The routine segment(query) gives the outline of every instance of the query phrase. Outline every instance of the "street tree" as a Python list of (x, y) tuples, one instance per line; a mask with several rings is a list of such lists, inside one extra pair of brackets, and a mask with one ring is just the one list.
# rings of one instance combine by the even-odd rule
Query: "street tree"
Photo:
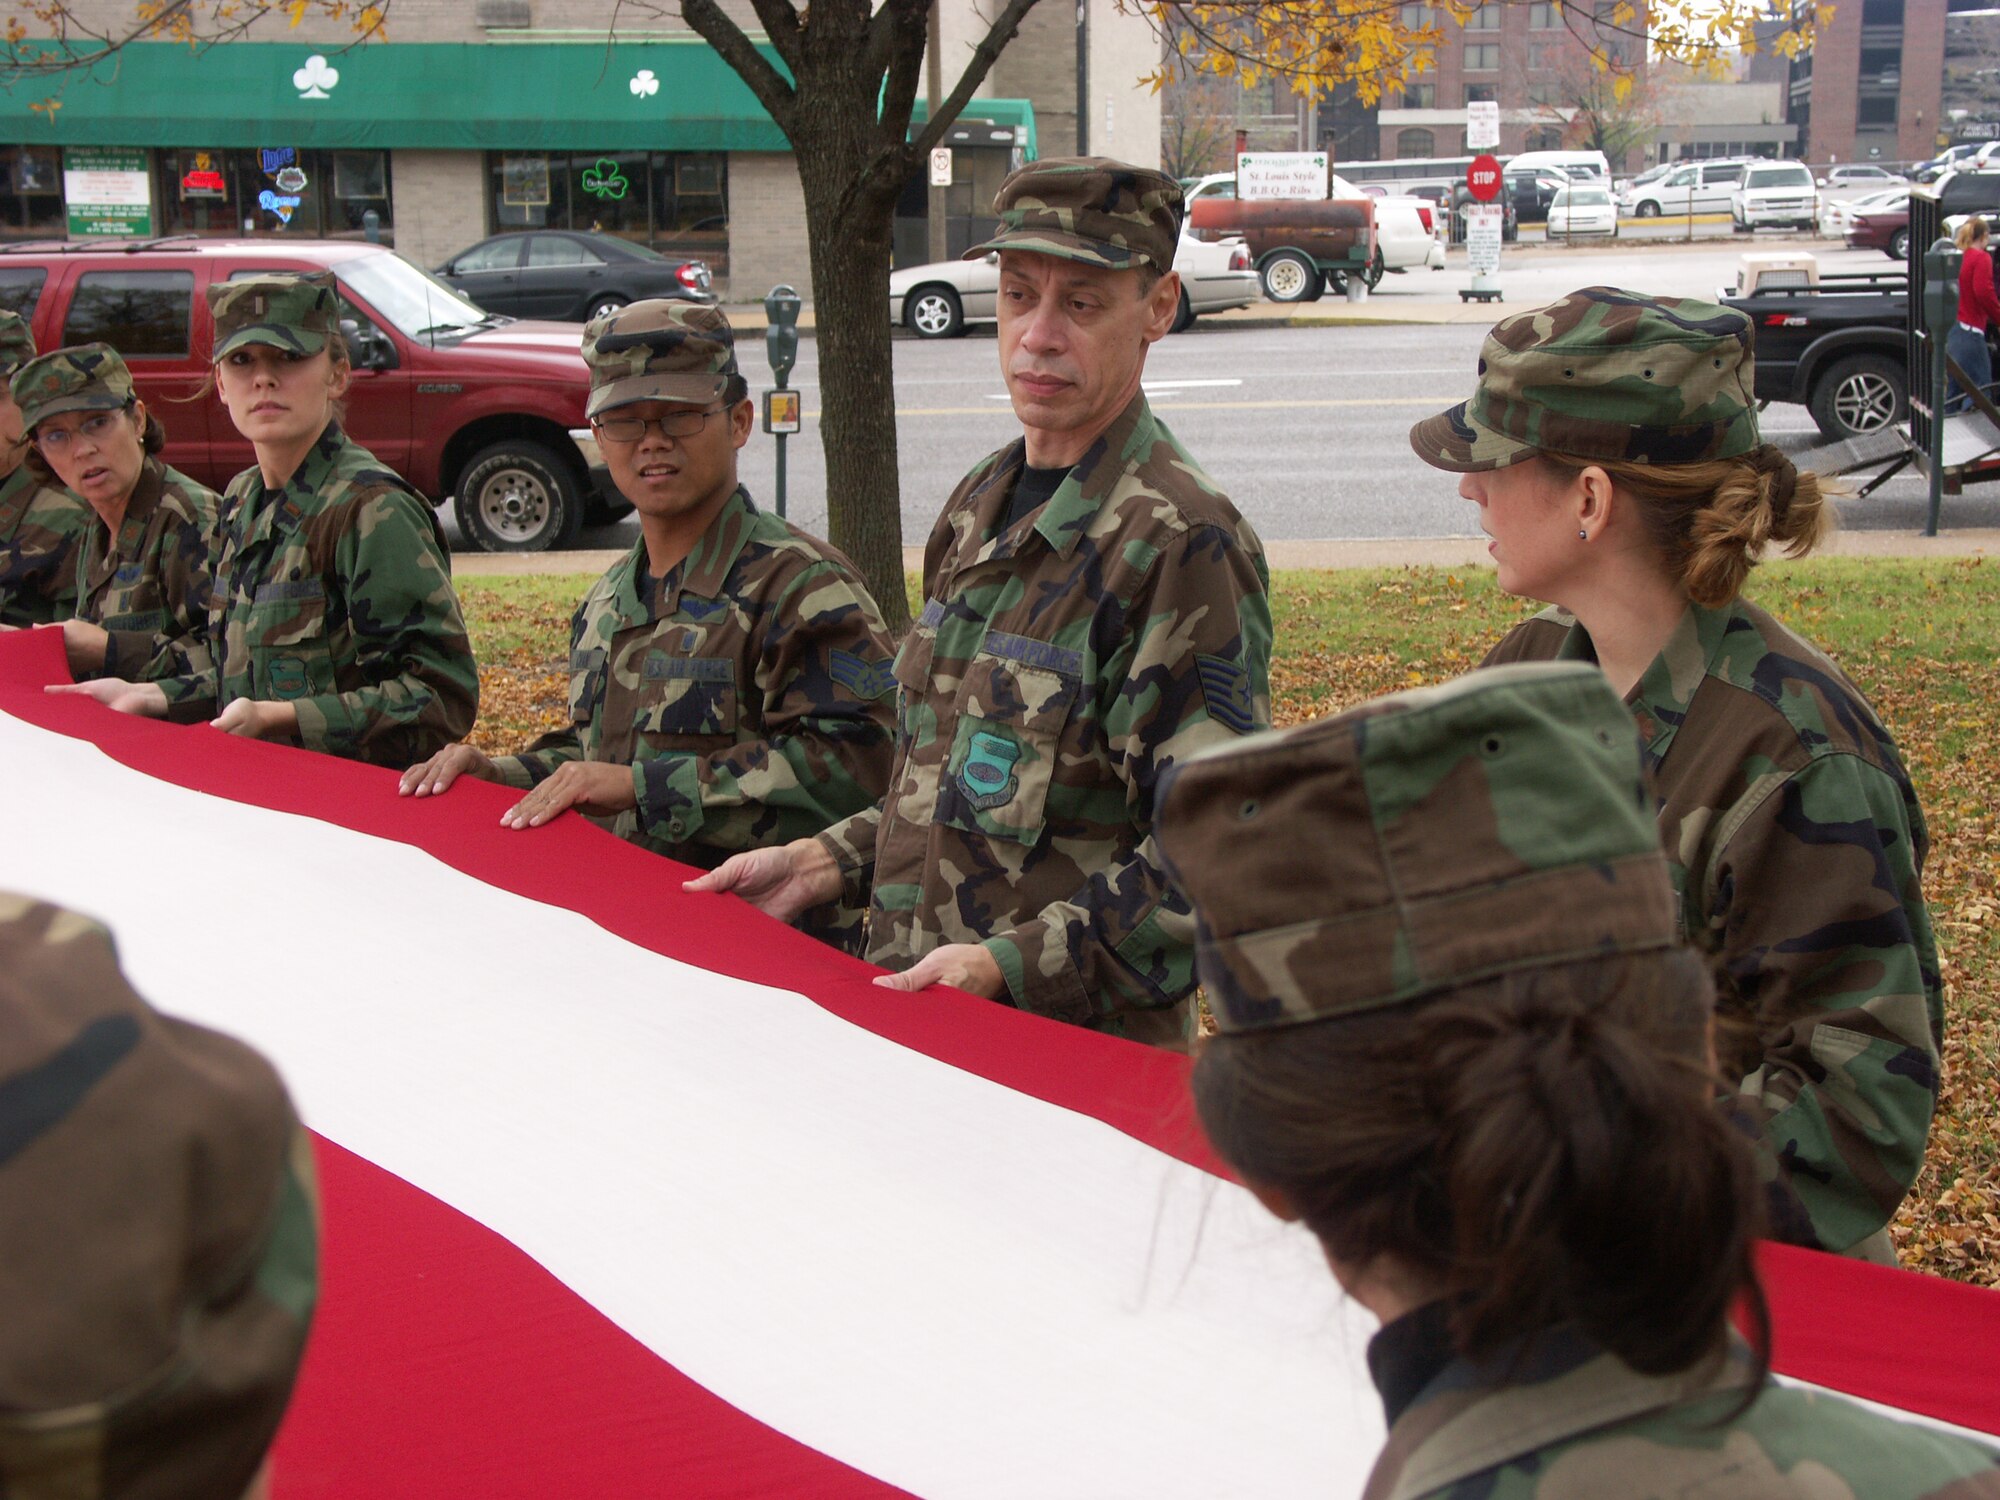
[[(987, 0), (973, 11), (985, 24), (937, 109), (912, 129), (931, 28), (932, 0), (746, 0), (775, 62), (719, 0), (620, 0), (616, 20), (676, 17), (705, 40), (743, 80), (792, 145), (802, 183), (819, 364), (830, 539), (856, 560), (893, 625), (908, 621), (901, 567), (900, 496), (890, 334), (885, 315), (894, 210), (901, 193), (975, 93), (1038, 0)], [(1349, 82), (1363, 103), (1376, 103), (1386, 84), (1430, 66), (1441, 38), (1438, 16), (1463, 22), (1482, 6), (1527, 0), (1438, 0), (1414, 13), (1394, 0), (1115, 0), (1122, 10), (1146, 16), (1172, 56), (1146, 81), (1159, 88), (1176, 62), (1251, 85), (1276, 74), (1309, 99)], [(246, 36), (261, 23), (340, 22), (359, 44), (380, 37), (394, 24), (394, 0), (13, 0), (6, 21), (7, 58), (0, 65), (0, 85), (28, 88), (137, 40), (171, 40), (201, 47)], [(1596, 0), (1594, 34), (1626, 35), (1660, 55), (1701, 65), (1736, 48), (1756, 49), (1755, 22), (1769, 15), (1773, 0), (1710, 0), (1700, 9), (1639, 8), (1630, 0)], [(1781, 50), (1796, 50), (1819, 17), (1806, 15), (1777, 39)], [(1566, 17), (1591, 11), (1557, 1)], [(61, 101), (53, 94), (40, 105), (53, 113)]]

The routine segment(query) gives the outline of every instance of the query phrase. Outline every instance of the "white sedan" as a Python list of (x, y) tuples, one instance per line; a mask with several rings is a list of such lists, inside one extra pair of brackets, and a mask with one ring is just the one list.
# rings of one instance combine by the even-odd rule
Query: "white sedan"
[(1874, 211), (1893, 211), (1907, 206), (1909, 187), (1908, 183), (1900, 183), (1862, 196), (1843, 201), (1833, 200), (1822, 195), (1818, 221), (1819, 233), (1826, 238), (1843, 239), (1856, 214)]
[[(997, 252), (980, 258), (918, 265), (891, 273), (889, 308), (892, 325), (908, 326), (921, 338), (959, 337), (970, 323), (996, 322), (999, 276)], [(1193, 323), (1199, 314), (1252, 305), (1260, 295), (1259, 281), (1240, 236), (1206, 243), (1183, 233), (1173, 262), (1182, 282), (1182, 296), (1173, 329), (1176, 333)]]
[(1567, 187), (1556, 191), (1548, 210), (1547, 235), (1550, 239), (1602, 234), (1616, 237), (1618, 230), (1618, 208), (1607, 188), (1584, 185)]

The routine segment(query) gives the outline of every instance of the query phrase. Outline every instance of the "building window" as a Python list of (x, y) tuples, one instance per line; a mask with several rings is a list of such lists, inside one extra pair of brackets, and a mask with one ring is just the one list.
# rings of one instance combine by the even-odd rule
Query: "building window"
[(1528, 66), (1530, 72), (1550, 72), (1559, 65), (1562, 49), (1557, 43), (1531, 43), (1528, 49)]
[(1496, 85), (1488, 83), (1474, 83), (1465, 85), (1465, 98), (1467, 103), (1480, 102), (1494, 102), (1497, 98)]
[(1901, 29), (1904, 22), (1904, 0), (1863, 0), (1862, 23), (1864, 27), (1885, 26)]
[(1407, 109), (1430, 109), (1435, 107), (1436, 83), (1422, 83), (1418, 84), (1404, 83), (1401, 90), (1401, 107)]
[(1529, 105), (1543, 107), (1560, 107), (1566, 103), (1566, 91), (1560, 83), (1536, 83), (1528, 85), (1527, 96)]
[(1532, 29), (1552, 29), (1563, 24), (1554, 4), (1549, 0), (1533, 0), (1529, 7), (1529, 24)]
[(1547, 151), (1560, 149), (1563, 144), (1563, 127), (1551, 125), (1531, 128), (1525, 136), (1524, 151)]
[(727, 265), (727, 158), (723, 153), (612, 152), (608, 153), (489, 153), (488, 232), (528, 228), (596, 231), (635, 241), (666, 253), (706, 258), (718, 271)]
[(0, 146), (0, 236), (63, 236), (67, 229), (59, 148), (42, 146)]
[(1464, 24), (1463, 30), (1470, 31), (1498, 30), (1501, 24), (1501, 13), (1499, 5), (1488, 3), (1480, 6)]
[(1421, 3), (1406, 3), (1401, 6), (1401, 22), (1405, 28), (1415, 30), (1431, 25), (1433, 21), (1430, 5)]
[(1863, 96), (1857, 100), (1857, 124), (1861, 126), (1894, 126), (1897, 122), (1897, 99), (1893, 97), (1877, 97)]
[(1464, 46), (1463, 71), (1491, 71), (1498, 69), (1500, 48), (1497, 43), (1475, 43)]
[(1397, 155), (1399, 159), (1428, 158), (1435, 156), (1435, 134), (1427, 129), (1404, 129), (1399, 132), (1397, 138)]
[(155, 153), (156, 197), (161, 206), (162, 233), (222, 234), (269, 233), (305, 237), (362, 238), (368, 211), (376, 213), (384, 243), (394, 243), (389, 155), (381, 151), (333, 151), (282, 146), (247, 150), (175, 149)]

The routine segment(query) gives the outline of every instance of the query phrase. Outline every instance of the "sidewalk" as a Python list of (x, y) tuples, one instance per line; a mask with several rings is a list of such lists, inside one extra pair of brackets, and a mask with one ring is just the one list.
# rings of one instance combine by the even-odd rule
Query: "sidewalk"
[[(1443, 567), (1490, 566), (1484, 537), (1456, 538), (1377, 538), (1277, 541), (1266, 543), (1267, 561), (1273, 570), (1313, 570), (1398, 567), (1416, 565)], [(1934, 538), (1901, 531), (1837, 531), (1815, 556), (1935, 557), (2000, 556), (2000, 529), (1949, 530)], [(506, 576), (597, 575), (625, 554), (621, 551), (577, 550), (523, 554), (459, 553), (452, 556), (453, 573), (460, 578)], [(905, 569), (915, 572), (922, 568), (923, 548), (904, 548)], [(1764, 565), (1779, 568), (1789, 565), (1789, 559), (1773, 554)]]

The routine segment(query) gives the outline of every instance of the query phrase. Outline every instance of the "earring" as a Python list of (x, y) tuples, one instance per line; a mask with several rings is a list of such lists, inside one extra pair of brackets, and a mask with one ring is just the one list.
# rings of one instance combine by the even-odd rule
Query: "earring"
[(1588, 534), (1586, 529), (1580, 528), (1578, 534), (1579, 540), (1588, 541)]

